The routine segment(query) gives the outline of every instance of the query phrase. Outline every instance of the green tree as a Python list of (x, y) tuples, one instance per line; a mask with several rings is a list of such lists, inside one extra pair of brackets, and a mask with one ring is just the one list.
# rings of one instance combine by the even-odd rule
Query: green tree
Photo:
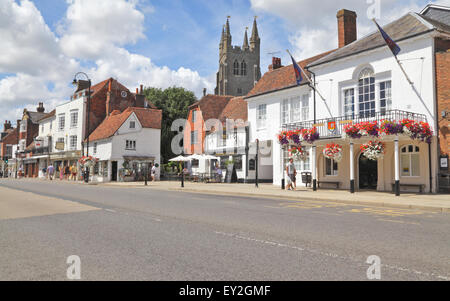
[(152, 102), (157, 108), (162, 110), (161, 146), (161, 162), (167, 163), (169, 159), (175, 156), (171, 149), (171, 142), (176, 133), (171, 131), (171, 124), (177, 119), (186, 119), (188, 114), (188, 107), (197, 101), (194, 93), (183, 88), (179, 87), (171, 87), (164, 90), (157, 88), (148, 87), (144, 89), (144, 94), (148, 100)]

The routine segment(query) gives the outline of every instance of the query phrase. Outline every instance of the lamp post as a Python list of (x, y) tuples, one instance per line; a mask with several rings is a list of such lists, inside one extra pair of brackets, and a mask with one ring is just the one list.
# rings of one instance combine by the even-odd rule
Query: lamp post
[[(87, 105), (87, 113), (86, 134), (86, 143), (87, 147), (86, 154), (87, 158), (89, 155), (89, 133), (90, 113), (90, 103), (91, 85), (91, 81), (89, 77), (86, 73), (82, 72), (79, 72), (75, 74), (72, 84), (78, 86), (78, 88), (81, 83), (86, 83), (86, 81), (88, 86)], [(89, 167), (86, 166), (84, 177), (85, 184), (89, 182)], [(85, 81), (81, 80), (77, 80), (77, 75), (84, 75), (86, 79)]]

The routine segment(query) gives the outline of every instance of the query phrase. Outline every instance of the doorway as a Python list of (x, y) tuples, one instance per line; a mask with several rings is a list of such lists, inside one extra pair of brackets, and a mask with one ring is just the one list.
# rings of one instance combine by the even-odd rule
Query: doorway
[(378, 175), (378, 162), (373, 160), (370, 160), (363, 155), (361, 154), (359, 158), (359, 188), (362, 189), (366, 189), (375, 190), (377, 189)]
[(117, 161), (112, 161), (111, 164), (112, 168), (111, 175), (111, 181), (116, 182), (117, 180), (117, 168), (118, 166)]

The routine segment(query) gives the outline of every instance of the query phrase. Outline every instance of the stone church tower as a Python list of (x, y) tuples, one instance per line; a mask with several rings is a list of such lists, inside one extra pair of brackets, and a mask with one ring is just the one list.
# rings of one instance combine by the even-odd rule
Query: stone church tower
[(255, 18), (252, 30), (252, 34), (249, 42), (246, 29), (242, 46), (232, 46), (232, 38), (230, 30), (229, 20), (227, 19), (226, 24), (223, 29), (219, 50), (219, 71), (217, 72), (215, 94), (220, 95), (242, 96), (247, 94), (261, 77), (260, 64), (260, 39), (257, 28), (256, 17)]

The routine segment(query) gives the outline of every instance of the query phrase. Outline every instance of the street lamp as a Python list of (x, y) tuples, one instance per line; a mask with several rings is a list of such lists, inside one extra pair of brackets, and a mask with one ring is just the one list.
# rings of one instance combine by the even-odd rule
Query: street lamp
[[(86, 73), (82, 72), (79, 72), (75, 74), (74, 79), (72, 83), (75, 86), (86, 85), (87, 84), (88, 93), (87, 94), (87, 115), (86, 132), (86, 136), (87, 142), (86, 140), (87, 148), (86, 155), (88, 158), (89, 154), (89, 134), (90, 112), (90, 103), (91, 85), (91, 81)], [(89, 167), (86, 166), (84, 177), (85, 184), (86, 183), (88, 183), (89, 179)], [(85, 75), (83, 76), (87, 79), (85, 80), (77, 80), (77, 75)]]

